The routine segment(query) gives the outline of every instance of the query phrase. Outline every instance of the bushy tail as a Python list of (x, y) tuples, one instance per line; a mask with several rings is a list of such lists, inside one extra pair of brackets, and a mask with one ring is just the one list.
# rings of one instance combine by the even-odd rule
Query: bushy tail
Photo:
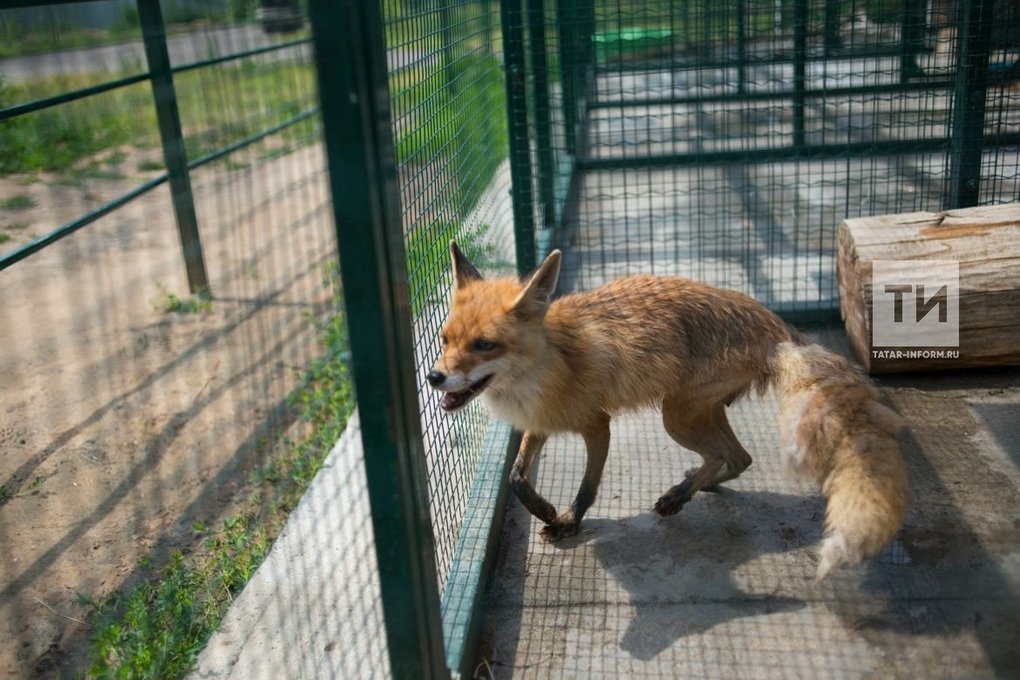
[(897, 440), (897, 432), (902, 426), (901, 418), (877, 401), (877, 393), (866, 378), (845, 359), (816, 345), (781, 343), (772, 359), (772, 377), (781, 397), (780, 427), (786, 461), (795, 472), (808, 476), (820, 484), (827, 501), (824, 538), (821, 544), (817, 578), (822, 579), (834, 568), (873, 557), (892, 540), (904, 517), (908, 500), (908, 483)]

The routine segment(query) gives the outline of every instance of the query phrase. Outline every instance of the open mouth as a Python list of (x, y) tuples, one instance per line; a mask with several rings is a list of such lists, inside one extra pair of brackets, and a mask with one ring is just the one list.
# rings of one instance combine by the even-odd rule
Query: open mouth
[(451, 412), (462, 408), (484, 390), (492, 379), (493, 375), (490, 375), (474, 383), (467, 388), (459, 391), (445, 393), (440, 406), (446, 411)]

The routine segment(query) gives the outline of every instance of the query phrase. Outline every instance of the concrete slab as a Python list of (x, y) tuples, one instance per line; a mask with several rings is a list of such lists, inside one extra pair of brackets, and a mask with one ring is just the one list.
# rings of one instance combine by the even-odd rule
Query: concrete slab
[(276, 541), (270, 554), (230, 608), (221, 625), (199, 657), (190, 679), (197, 680), (209, 678), (247, 680), (279, 678), (331, 678), (388, 677), (389, 669), (378, 576), (364, 469), (360, 429), (355, 415)]
[[(660, 518), (649, 512), (655, 499), (698, 461), (695, 455), (674, 445), (661, 429), (657, 412), (631, 414), (614, 421), (614, 436), (601, 492), (578, 537), (551, 545), (539, 541), (537, 524), (514, 499), (507, 518), (497, 571), (488, 598), (483, 663), (495, 677), (573, 678), (664, 677), (925, 677), (1016, 677), (1020, 670), (1020, 514), (1017, 504), (1017, 415), (1020, 411), (1020, 372), (1013, 371), (1002, 385), (951, 390), (903, 385), (887, 388), (884, 394), (910, 424), (902, 442), (912, 481), (913, 505), (899, 539), (875, 561), (814, 583), (815, 546), (820, 536), (825, 502), (810, 485), (787, 478), (776, 454), (776, 400), (771, 396), (746, 400), (730, 408), (731, 424), (756, 463), (718, 494), (702, 493), (674, 518)], [(580, 478), (585, 454), (579, 438), (563, 437), (551, 440), (537, 470), (537, 488), (559, 507), (567, 505)]]

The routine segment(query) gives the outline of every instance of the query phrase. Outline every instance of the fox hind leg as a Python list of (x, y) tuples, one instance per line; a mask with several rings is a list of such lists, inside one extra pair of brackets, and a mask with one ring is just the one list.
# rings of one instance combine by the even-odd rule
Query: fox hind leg
[[(752, 463), (752, 459), (737, 439), (730, 426), (723, 410), (720, 414), (717, 424), (718, 429), (729, 445), (726, 451), (724, 466), (710, 482), (700, 490), (707, 491), (718, 491), (718, 486), (723, 483), (739, 477)], [(685, 477), (692, 477), (700, 468), (694, 468), (686, 473)]]
[(739, 476), (751, 463), (751, 457), (742, 447), (729, 425), (725, 412), (725, 404), (721, 401), (700, 407), (689, 400), (671, 396), (664, 400), (662, 413), (663, 423), (667, 432), (677, 443), (698, 453), (703, 459), (702, 466), (688, 473), (684, 481), (668, 490), (656, 503), (655, 511), (664, 516), (677, 513), (699, 490), (708, 489)]

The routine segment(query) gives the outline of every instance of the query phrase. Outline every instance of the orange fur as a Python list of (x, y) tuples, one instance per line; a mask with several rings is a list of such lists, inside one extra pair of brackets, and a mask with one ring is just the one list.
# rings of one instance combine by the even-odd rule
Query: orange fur
[(799, 347), (785, 343), (779, 346), (775, 360), (778, 390), (781, 397), (780, 426), (791, 467), (820, 484), (827, 499), (825, 526), (826, 534), (821, 547), (817, 578), (822, 578), (839, 565), (856, 563), (879, 552), (894, 536), (905, 516), (908, 497), (908, 481), (897, 443), (897, 433), (903, 425), (899, 416), (878, 402), (876, 390), (844, 359), (817, 346)]
[[(655, 510), (664, 515), (676, 513), (699, 490), (736, 477), (752, 463), (726, 421), (725, 407), (750, 390), (778, 385), (783, 405), (782, 420), (790, 465), (820, 481), (829, 500), (822, 567), (828, 568), (875, 554), (890, 538), (903, 518), (907, 486), (894, 436), (896, 416), (876, 402), (874, 390), (846, 361), (817, 347), (805, 347), (776, 315), (749, 297), (681, 278), (642, 276), (621, 279), (595, 290), (552, 299), (561, 260), (556, 250), (526, 282), (509, 279), (485, 280), (451, 243), (456, 283), (449, 318), (443, 330), (444, 349), (428, 380), (445, 393), (443, 407), (454, 411), (479, 395), (494, 415), (526, 433), (511, 478), (512, 488), (529, 510), (547, 524), (542, 535), (551, 541), (577, 532), (583, 515), (595, 497), (609, 444), (609, 420), (620, 411), (651, 406), (662, 407), (664, 427), (674, 440), (700, 454), (705, 464), (659, 498)], [(548, 435), (565, 431), (582, 433), (588, 449), (588, 464), (577, 498), (562, 516), (533, 489), (527, 475)]]

